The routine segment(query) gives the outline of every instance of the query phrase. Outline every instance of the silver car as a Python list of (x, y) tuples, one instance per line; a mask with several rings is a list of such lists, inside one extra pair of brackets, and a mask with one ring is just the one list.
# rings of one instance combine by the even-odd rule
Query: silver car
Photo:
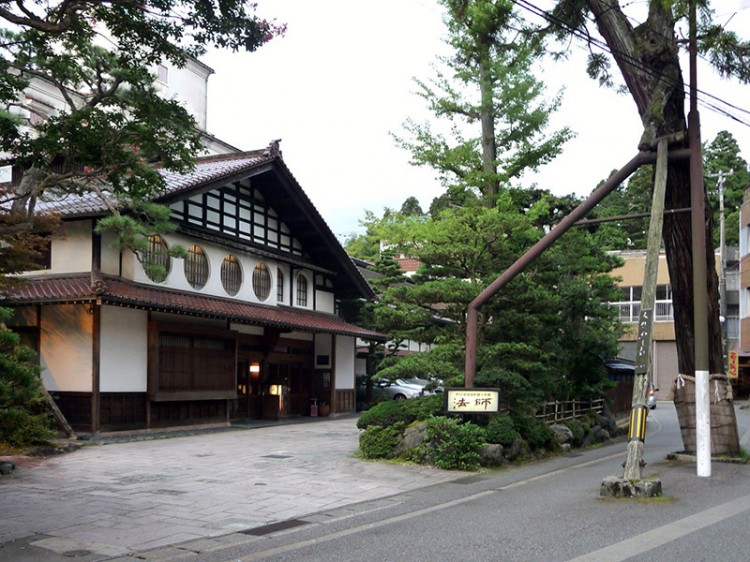
[(373, 392), (376, 397), (382, 400), (402, 400), (420, 397), (426, 394), (423, 386), (416, 384), (411, 384), (401, 379), (397, 379), (393, 381), (385, 379), (379, 379), (373, 387)]

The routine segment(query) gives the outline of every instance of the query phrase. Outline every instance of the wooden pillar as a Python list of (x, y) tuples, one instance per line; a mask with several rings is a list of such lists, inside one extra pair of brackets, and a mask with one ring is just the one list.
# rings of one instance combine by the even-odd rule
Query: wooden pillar
[(336, 343), (337, 335), (332, 333), (331, 338), (331, 355), (330, 359), (331, 363), (330, 374), (330, 395), (331, 413), (337, 413), (336, 396)]
[(91, 429), (92, 433), (98, 433), (100, 429), (101, 399), (100, 398), (100, 371), (101, 327), (101, 302), (96, 302), (91, 304), (92, 308), (93, 323), (92, 332), (92, 383), (91, 406)]

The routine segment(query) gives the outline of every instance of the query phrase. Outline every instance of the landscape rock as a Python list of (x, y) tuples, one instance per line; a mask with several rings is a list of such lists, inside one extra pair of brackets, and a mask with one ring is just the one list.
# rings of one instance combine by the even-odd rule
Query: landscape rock
[(499, 466), (505, 463), (505, 458), (503, 455), (503, 447), (499, 444), (488, 444), (480, 450), (481, 459), (480, 462), (483, 466)]
[(404, 456), (410, 451), (422, 444), (424, 440), (425, 428), (425, 423), (416, 423), (406, 428), (401, 439), (401, 440), (394, 450), (394, 457), (400, 457)]
[(560, 424), (556, 424), (551, 426), (551, 428), (555, 434), (557, 439), (558, 444), (572, 443), (574, 439), (573, 433), (570, 428), (564, 425)]
[(610, 433), (600, 425), (595, 425), (591, 430), (584, 438), (581, 446), (586, 447), (594, 444), (601, 443), (610, 439)]
[(10, 474), (14, 469), (15, 471), (15, 465), (13, 462), (7, 461), (4, 461), (0, 462), (0, 475), (6, 475)]
[(529, 446), (524, 440), (520, 439), (515, 439), (511, 446), (505, 450), (505, 457), (510, 461), (514, 461), (523, 459), (528, 457), (530, 453)]

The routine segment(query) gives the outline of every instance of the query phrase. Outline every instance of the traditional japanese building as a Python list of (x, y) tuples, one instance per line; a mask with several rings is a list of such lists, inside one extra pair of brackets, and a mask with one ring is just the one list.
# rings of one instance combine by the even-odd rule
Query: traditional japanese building
[[(274, 142), (265, 150), (199, 158), (193, 173), (180, 174), (163, 171), (168, 190), (157, 200), (170, 208), (178, 229), (172, 234), (150, 236), (148, 250), (136, 254), (114, 248), (112, 236), (95, 232), (96, 221), (109, 213), (104, 203), (91, 195), (41, 203), (38, 212), (60, 213), (64, 227), (52, 236), (48, 254), (38, 270), (24, 273), (25, 283), (1, 302), (16, 309), (12, 326), (38, 351), (44, 384), (71, 425), (80, 432), (143, 430), (188, 425), (226, 424), (235, 418), (274, 418), (315, 414), (314, 404), (335, 413), (355, 412), (355, 363), (357, 338), (385, 340), (386, 336), (358, 327), (342, 316), (346, 303), (372, 297), (371, 289), (286, 166)], [(185, 258), (172, 258), (167, 250), (178, 244), (187, 250)]]

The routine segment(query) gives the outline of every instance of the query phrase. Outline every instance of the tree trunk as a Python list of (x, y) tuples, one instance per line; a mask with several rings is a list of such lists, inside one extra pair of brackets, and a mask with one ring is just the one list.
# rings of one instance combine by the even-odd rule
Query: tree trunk
[(481, 97), (480, 119), (482, 132), (482, 158), (484, 177), (484, 185), (483, 194), (489, 207), (494, 207), (499, 190), (497, 175), (497, 152), (495, 130), (495, 120), (493, 99), (494, 87), (494, 82), (488, 70), (489, 62), (489, 52), (482, 51), (482, 56), (479, 62), (479, 78)]
[[(674, 33), (675, 22), (667, 2), (650, 1), (647, 22), (634, 28), (623, 13), (617, 0), (585, 0), (596, 19), (598, 28), (608, 45), (639, 111), (644, 129), (640, 149), (652, 149), (657, 139), (664, 136), (683, 133), (686, 140), (685, 96), (678, 47)], [(692, 376), (695, 371), (695, 333), (694, 326), (691, 218), (689, 212), (665, 216), (663, 237), (672, 289), (675, 331), (679, 374)], [(723, 350), (719, 314), (719, 288), (713, 249), (710, 242), (706, 246), (706, 262), (708, 298), (708, 325), (709, 373), (724, 374)], [(669, 165), (665, 209), (679, 209), (691, 207), (689, 161)], [(712, 411), (731, 421), (733, 436), (729, 439), (717, 439), (722, 448), (711, 447), (714, 454), (736, 454), (739, 450), (739, 438), (731, 399), (722, 399), (712, 404)], [(716, 377), (716, 395), (727, 396), (728, 380), (724, 377)], [(706, 240), (711, 241), (713, 228), (710, 205), (706, 204)], [(683, 430), (683, 440), (686, 451), (692, 448)], [(712, 427), (712, 441), (716, 428)]]

